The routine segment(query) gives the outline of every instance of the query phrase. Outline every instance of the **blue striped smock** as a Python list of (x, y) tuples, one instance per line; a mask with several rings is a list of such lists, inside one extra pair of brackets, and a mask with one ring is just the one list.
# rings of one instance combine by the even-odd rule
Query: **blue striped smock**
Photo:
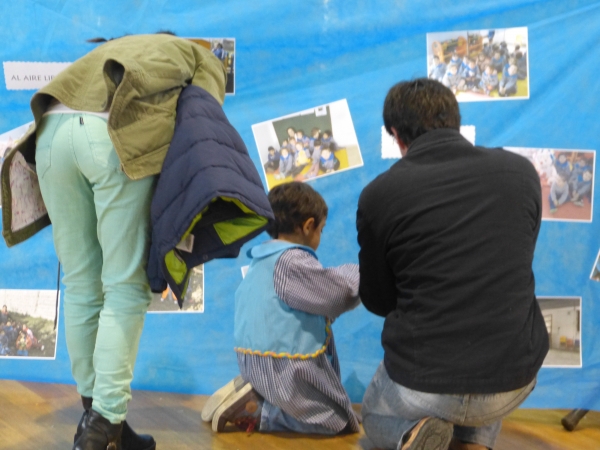
[[(309, 424), (318, 424), (338, 433), (344, 429), (355, 432), (359, 432), (359, 423), (357, 417), (352, 409), (351, 402), (341, 382), (340, 369), (334, 340), (332, 335), (325, 353), (306, 360), (268, 357), (250, 354), (238, 353), (238, 360), (241, 376), (252, 385), (254, 389), (270, 403), (278, 407), (299, 421)], [(282, 253), (275, 266), (274, 285), (277, 295), (292, 308), (313, 314), (325, 316), (332, 321), (343, 313), (356, 307), (360, 302), (358, 295), (359, 276), (358, 265), (348, 264), (332, 268), (324, 268), (314, 256), (300, 248), (292, 248)]]

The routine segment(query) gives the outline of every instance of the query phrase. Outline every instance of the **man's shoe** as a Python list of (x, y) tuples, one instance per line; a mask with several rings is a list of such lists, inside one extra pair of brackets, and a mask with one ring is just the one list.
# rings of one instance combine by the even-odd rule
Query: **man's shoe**
[(212, 429), (216, 432), (222, 432), (229, 421), (239, 428), (249, 433), (259, 427), (263, 400), (257, 392), (252, 387), (248, 382), (240, 390), (230, 397), (215, 411), (212, 422)]
[(122, 422), (118, 424), (113, 424), (100, 414), (92, 409), (90, 409), (86, 418), (82, 433), (74, 443), (73, 450), (122, 450), (121, 441), (121, 435), (123, 426)]
[(219, 407), (233, 395), (238, 392), (247, 384), (240, 375), (239, 375), (218, 390), (208, 399), (203, 408), (201, 414), (202, 421), (211, 422), (216, 411)]
[(405, 436), (405, 440), (402, 445), (401, 450), (447, 450), (453, 435), (453, 424), (444, 420), (433, 417), (426, 417), (414, 426), (412, 430)]

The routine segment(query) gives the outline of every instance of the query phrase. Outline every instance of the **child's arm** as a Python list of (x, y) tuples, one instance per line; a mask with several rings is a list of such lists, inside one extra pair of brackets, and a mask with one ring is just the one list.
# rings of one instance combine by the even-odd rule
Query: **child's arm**
[(274, 282), (276, 293), (289, 307), (313, 314), (324, 316), (333, 319), (345, 312), (355, 308), (361, 302), (358, 295), (359, 275), (358, 264), (348, 264), (331, 268), (324, 268), (314, 256), (301, 249), (290, 249), (283, 253), (278, 260), (275, 267)]

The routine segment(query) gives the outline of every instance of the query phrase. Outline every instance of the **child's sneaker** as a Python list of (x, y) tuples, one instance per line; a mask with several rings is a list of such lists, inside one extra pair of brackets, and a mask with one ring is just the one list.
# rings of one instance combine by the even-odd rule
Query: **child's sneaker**
[(412, 430), (405, 436), (405, 440), (401, 446), (401, 450), (447, 450), (453, 435), (453, 424), (438, 418), (432, 417), (426, 417), (414, 426)]
[(577, 200), (579, 201), (573, 201), (573, 204), (577, 206), (583, 207), (584, 206), (584, 202), (581, 200)]
[(259, 427), (261, 415), (263, 400), (257, 392), (252, 387), (248, 382), (240, 390), (230, 397), (215, 411), (212, 422), (212, 429), (216, 432), (222, 432), (229, 421), (239, 428), (250, 433)]
[(550, 213), (554, 214), (555, 212), (556, 214), (557, 208), (551, 208), (550, 211)]
[(240, 390), (247, 384), (239, 374), (232, 380), (213, 394), (207, 401), (202, 410), (201, 415), (202, 420), (206, 422), (212, 421), (215, 412), (227, 399)]

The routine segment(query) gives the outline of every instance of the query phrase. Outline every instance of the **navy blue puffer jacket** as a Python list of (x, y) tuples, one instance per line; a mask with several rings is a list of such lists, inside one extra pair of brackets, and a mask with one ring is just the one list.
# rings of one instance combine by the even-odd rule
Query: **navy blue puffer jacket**
[(147, 270), (152, 291), (162, 292), (168, 283), (181, 304), (192, 268), (216, 258), (237, 257), (243, 244), (263, 231), (273, 216), (263, 185), (256, 169), (240, 136), (229, 122), (222, 109), (214, 97), (200, 87), (189, 85), (181, 93), (178, 103), (174, 135), (163, 165), (151, 206), (152, 238)]

